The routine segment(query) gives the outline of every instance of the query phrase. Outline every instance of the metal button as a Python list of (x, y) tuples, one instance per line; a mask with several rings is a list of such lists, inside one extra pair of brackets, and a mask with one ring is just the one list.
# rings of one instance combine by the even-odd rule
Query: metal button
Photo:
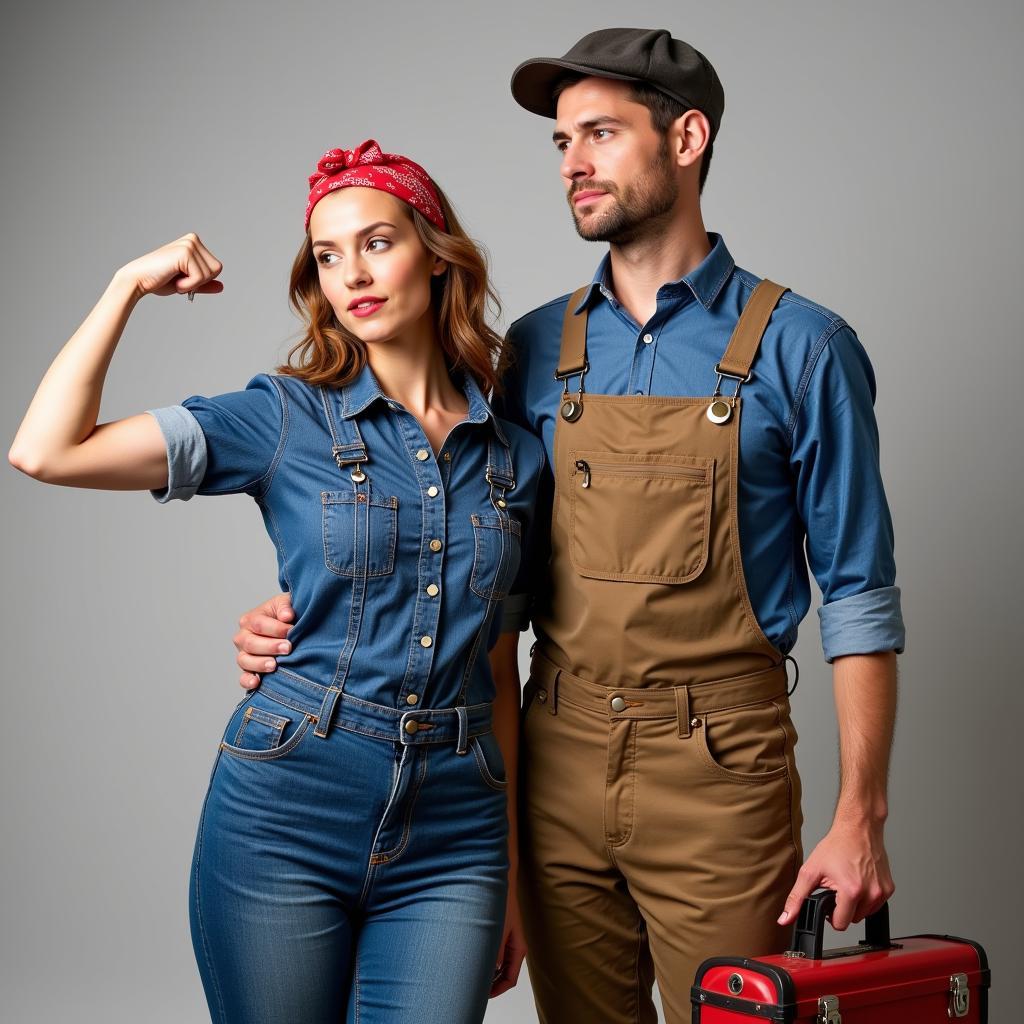
[(426, 588), (426, 593), (432, 597), (436, 596), (439, 592), (439, 587), (434, 583), (430, 583)]
[(439, 491), (438, 486), (432, 485), (428, 487), (427, 492), (428, 496), (433, 497), (437, 496)]
[(442, 546), (441, 540), (437, 539), (433, 539), (429, 542), (429, 546), (432, 551), (437, 552), (441, 550)]
[(626, 708), (626, 701), (621, 696), (617, 696), (611, 699), (611, 709), (616, 712), (623, 712)]
[(648, 333), (644, 335), (642, 339), (645, 344), (649, 344), (653, 342), (653, 334)]
[(693, 728), (697, 728), (701, 726), (701, 719), (697, 717), (693, 717), (690, 722), (690, 726)]
[(410, 705), (417, 705), (419, 697), (413, 693), (409, 693), (406, 698), (406, 703)]
[(540, 689), (537, 693), (536, 698), (539, 703), (546, 703), (548, 695), (546, 690)]
[(432, 638), (428, 635), (424, 635), (420, 640), (421, 647), (429, 648), (432, 644)]
[(505, 508), (507, 503), (504, 499), (500, 498), (496, 500), (496, 505), (500, 508)]
[(451, 456), (450, 452), (446, 451), (443, 453), (443, 457), (444, 461), (451, 461)]
[(412, 720), (408, 720), (405, 725), (405, 731), (409, 734), (414, 734), (418, 731), (419, 725), (418, 721)]
[(421, 461), (425, 461), (429, 457), (429, 453), (424, 449), (419, 449), (416, 453), (416, 458)]

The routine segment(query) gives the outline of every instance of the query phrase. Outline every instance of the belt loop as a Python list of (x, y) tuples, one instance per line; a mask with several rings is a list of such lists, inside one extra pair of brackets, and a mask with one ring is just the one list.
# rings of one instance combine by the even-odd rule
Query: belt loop
[(684, 685), (675, 687), (674, 691), (676, 704), (677, 716), (678, 733), (681, 738), (689, 738), (691, 734), (688, 687)]
[(557, 715), (557, 704), (558, 680), (562, 669), (557, 669), (550, 682), (548, 690), (548, 713), (551, 715)]
[(460, 755), (465, 755), (468, 751), (468, 713), (466, 705), (460, 705), (455, 708), (458, 716), (458, 741), (456, 753)]
[(334, 687), (329, 687), (320, 709), (319, 717), (314, 734), (320, 737), (326, 737), (332, 721), (337, 701), (341, 694), (340, 688)]

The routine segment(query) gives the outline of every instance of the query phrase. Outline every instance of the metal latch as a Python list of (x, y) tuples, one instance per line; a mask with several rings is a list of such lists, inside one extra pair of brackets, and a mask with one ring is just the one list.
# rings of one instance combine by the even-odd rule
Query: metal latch
[(967, 974), (960, 973), (950, 976), (950, 995), (948, 1013), (949, 1018), (962, 1018), (968, 1016), (970, 993)]
[(842, 1024), (842, 1019), (839, 1007), (839, 999), (835, 996), (828, 995), (819, 998), (817, 1024)]

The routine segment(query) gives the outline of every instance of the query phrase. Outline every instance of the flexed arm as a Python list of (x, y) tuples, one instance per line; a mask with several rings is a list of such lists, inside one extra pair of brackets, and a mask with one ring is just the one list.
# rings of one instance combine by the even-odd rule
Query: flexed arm
[(210, 293), (223, 291), (223, 284), (215, 279), (223, 266), (192, 232), (119, 268), (93, 309), (51, 364), (35, 394), (10, 448), (8, 461), (22, 472), (45, 482), (83, 487), (113, 489), (154, 489), (166, 486), (168, 478), (166, 442), (154, 417), (144, 413), (97, 425), (97, 419), (108, 366), (134, 307), (146, 294), (164, 295), (181, 294), (191, 291)]

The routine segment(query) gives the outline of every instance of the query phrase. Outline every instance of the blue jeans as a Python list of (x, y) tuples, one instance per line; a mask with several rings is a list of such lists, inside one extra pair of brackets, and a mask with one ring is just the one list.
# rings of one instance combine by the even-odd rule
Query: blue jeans
[(506, 899), (508, 861), (505, 769), (490, 726), (490, 705), (403, 711), (341, 695), (327, 737), (316, 736), (313, 723), (327, 693), (323, 685), (279, 671), (244, 698), (229, 719), (214, 765), (198, 828), (190, 884), (190, 916), (193, 944), (213, 1022), (224, 1024), (467, 1024), (483, 1019), (500, 942)]

